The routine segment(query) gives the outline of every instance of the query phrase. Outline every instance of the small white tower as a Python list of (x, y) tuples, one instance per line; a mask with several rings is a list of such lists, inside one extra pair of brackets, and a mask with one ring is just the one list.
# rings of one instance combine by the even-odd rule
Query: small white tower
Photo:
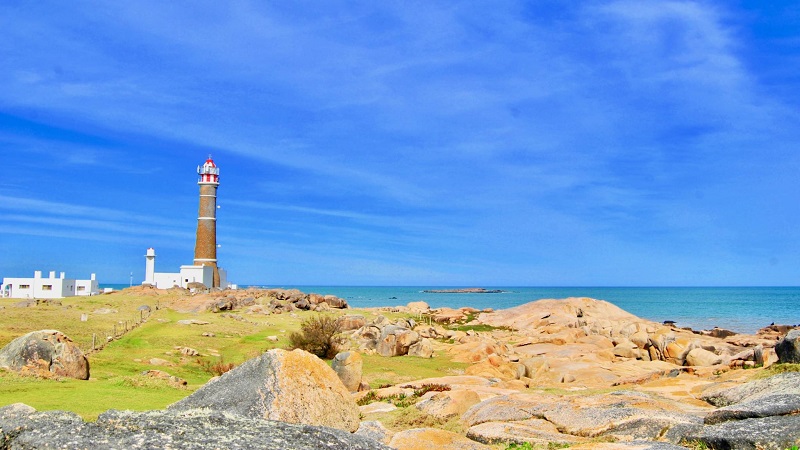
[(145, 280), (143, 284), (155, 285), (155, 258), (156, 256), (154, 248), (148, 248), (146, 254), (146, 267)]

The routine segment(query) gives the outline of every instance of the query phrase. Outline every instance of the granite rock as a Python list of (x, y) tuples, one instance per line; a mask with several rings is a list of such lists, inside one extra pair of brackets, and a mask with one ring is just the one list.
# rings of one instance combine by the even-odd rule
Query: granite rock
[(45, 374), (51, 374), (85, 380), (89, 380), (89, 362), (81, 350), (65, 334), (55, 330), (42, 330), (29, 333), (15, 339), (0, 350), (0, 367), (19, 372), (38, 375)]
[(36, 412), (24, 405), (11, 405), (0, 409), (0, 438), (3, 448), (22, 449), (56, 448), (70, 450), (93, 448), (113, 448), (133, 450), (141, 450), (158, 448), (210, 450), (223, 448), (234, 450), (241, 450), (257, 448), (268, 450), (317, 449), (388, 450), (387, 446), (366, 436), (356, 435), (334, 428), (296, 424), (268, 420), (247, 418), (223, 412), (206, 410), (169, 411), (164, 410), (140, 412), (110, 410), (100, 415), (96, 422), (84, 422), (77, 414), (60, 411)]
[(727, 421), (795, 414), (800, 413), (800, 394), (790, 394), (784, 395), (780, 394), (761, 397), (720, 408), (707, 415), (704, 420), (704, 424), (715, 424)]
[(230, 413), (250, 418), (257, 418), (331, 427), (353, 432), (359, 427), (359, 409), (347, 389), (333, 370), (325, 362), (307, 352), (300, 350), (288, 351), (274, 348), (256, 358), (249, 360), (199, 389), (189, 396), (169, 406), (171, 410), (184, 410), (201, 408)]
[(775, 350), (781, 363), (800, 363), (800, 329), (794, 329), (789, 331), (783, 339), (776, 344)]
[(778, 416), (729, 421), (714, 425), (708, 425), (693, 433), (688, 433), (684, 438), (684, 442), (701, 442), (714, 449), (747, 450), (783, 450), (800, 444), (800, 414), (791, 416)]

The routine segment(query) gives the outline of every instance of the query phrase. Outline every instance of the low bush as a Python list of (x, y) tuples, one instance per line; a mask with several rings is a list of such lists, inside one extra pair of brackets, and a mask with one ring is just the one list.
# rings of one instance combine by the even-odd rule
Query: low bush
[(337, 335), (340, 331), (340, 325), (337, 319), (331, 316), (323, 315), (317, 315), (303, 321), (300, 326), (302, 330), (290, 334), (289, 339), (289, 343), (290, 349), (301, 349), (313, 354), (321, 358), (332, 359), (338, 351), (339, 346)]
[(203, 359), (198, 359), (197, 362), (201, 367), (205, 371), (215, 376), (220, 376), (225, 373), (231, 370), (235, 367), (235, 363), (225, 363), (223, 358), (219, 358), (221, 359), (215, 361), (211, 361)]

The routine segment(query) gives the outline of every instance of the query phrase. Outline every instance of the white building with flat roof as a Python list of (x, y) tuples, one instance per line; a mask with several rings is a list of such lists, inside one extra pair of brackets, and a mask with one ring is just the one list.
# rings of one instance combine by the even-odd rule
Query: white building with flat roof
[[(180, 266), (180, 272), (176, 273), (169, 273), (155, 272), (155, 258), (156, 256), (154, 248), (148, 248), (146, 254), (145, 281), (141, 284), (149, 284), (160, 289), (168, 289), (174, 287), (188, 288), (189, 283), (201, 283), (207, 287), (213, 286), (214, 282), (214, 266), (204, 265), (184, 265)], [(217, 268), (221, 288), (235, 288), (235, 285), (228, 284), (227, 277), (225, 269)]]
[(44, 299), (53, 298), (60, 298), (74, 296), (81, 296), (96, 295), (100, 293), (99, 286), (94, 273), (88, 280), (80, 280), (66, 277), (63, 271), (58, 278), (55, 271), (50, 271), (49, 277), (43, 279), (41, 271), (34, 271), (34, 278), (4, 278), (0, 290), (3, 297), (10, 298), (40, 298)]

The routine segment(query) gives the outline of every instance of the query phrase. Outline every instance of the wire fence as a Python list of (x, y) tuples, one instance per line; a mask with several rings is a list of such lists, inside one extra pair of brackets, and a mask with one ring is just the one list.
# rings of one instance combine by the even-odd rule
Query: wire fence
[[(92, 330), (91, 337), (87, 334), (73, 341), (81, 350), (86, 356), (101, 350), (111, 342), (124, 336), (129, 332), (141, 326), (151, 316), (152, 311), (148, 309), (138, 310), (138, 315), (133, 316), (128, 320), (120, 320), (115, 323), (109, 328), (104, 328)], [(86, 322), (88, 319), (88, 314), (82, 314), (81, 321)]]

